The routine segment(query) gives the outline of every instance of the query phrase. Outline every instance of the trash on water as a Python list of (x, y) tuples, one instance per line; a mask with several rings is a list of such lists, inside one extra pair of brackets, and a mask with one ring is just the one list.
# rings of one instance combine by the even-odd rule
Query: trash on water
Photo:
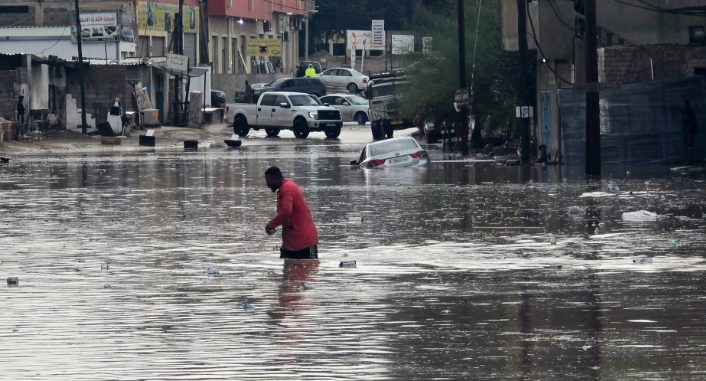
[(651, 257), (639, 257), (632, 260), (635, 264), (653, 263), (653, 258)]
[(313, 286), (307, 283), (302, 283), (300, 286), (300, 290), (303, 291), (309, 290), (313, 289)]
[(250, 311), (254, 310), (255, 306), (250, 303), (247, 302), (243, 303), (243, 309), (246, 311)]
[(8, 277), (7, 279), (7, 283), (9, 286), (18, 285), (19, 281), (18, 277)]
[(557, 244), (557, 241), (555, 237), (551, 237), (550, 240), (550, 244), (555, 245)]
[(626, 212), (622, 214), (621, 218), (623, 221), (638, 222), (647, 222), (656, 221), (658, 216), (656, 213), (651, 212), (642, 210), (635, 212)]
[(679, 238), (675, 239), (669, 239), (668, 242), (670, 244), (679, 244), (681, 243), (681, 239), (677, 239)]
[(608, 187), (610, 191), (619, 191), (619, 186), (617, 181), (608, 181)]
[(101, 264), (101, 270), (109, 270), (110, 268), (109, 264)]
[(219, 275), (219, 271), (216, 270), (211, 268), (212, 267), (208, 267), (206, 270), (207, 275)]
[(560, 263), (556, 263), (545, 266), (545, 268), (554, 269), (562, 269), (563, 267), (564, 266)]
[(339, 267), (342, 268), (346, 267), (349, 268), (353, 268), (357, 267), (357, 264), (355, 260), (344, 260), (339, 263)]

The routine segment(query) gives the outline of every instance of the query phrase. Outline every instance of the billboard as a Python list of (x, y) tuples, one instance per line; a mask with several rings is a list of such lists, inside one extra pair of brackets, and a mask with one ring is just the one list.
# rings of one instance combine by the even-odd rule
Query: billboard
[[(120, 34), (120, 30), (118, 22), (118, 16), (116, 12), (104, 12), (100, 13), (85, 13), (81, 14), (81, 29), (82, 42), (99, 41), (117, 40)], [(77, 36), (75, 24), (71, 28), (72, 40), (75, 44), (77, 41)], [(76, 17), (75, 13), (72, 17), (75, 23)]]
[(136, 19), (135, 15), (123, 13), (120, 16), (120, 20), (121, 30), (120, 34), (122, 41), (135, 42), (135, 31)]
[[(179, 6), (174, 4), (168, 4), (153, 2), (144, 2), (140, 1), (138, 4), (138, 22), (140, 30), (163, 31), (171, 32), (174, 29), (175, 17), (179, 10)], [(199, 8), (195, 6), (184, 6), (183, 28), (185, 33), (198, 33), (199, 23)]]
[(384, 20), (372, 20), (372, 29), (371, 48), (379, 49), (384, 50), (386, 41), (385, 37)]
[(270, 57), (281, 56), (282, 50), (282, 41), (277, 39), (248, 39), (247, 41), (246, 50), (247, 56), (255, 56)]
[(350, 50), (352, 49), (354, 37), (355, 35), (356, 47), (357, 50), (384, 50), (384, 48), (374, 48), (371, 46), (372, 36), (372, 32), (364, 30), (347, 30), (347, 49)]
[(414, 53), (414, 42), (415, 38), (414, 35), (392, 35), (392, 55), (401, 55)]

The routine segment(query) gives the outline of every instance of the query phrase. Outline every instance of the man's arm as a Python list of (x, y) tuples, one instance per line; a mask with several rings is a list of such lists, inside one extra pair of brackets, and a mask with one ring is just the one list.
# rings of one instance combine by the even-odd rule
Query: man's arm
[[(267, 224), (267, 228), (274, 229), (284, 224), (290, 217), (292, 213), (293, 207), (293, 195), (288, 192), (282, 195), (282, 201), (281, 208), (276, 216)], [(279, 191), (282, 192), (282, 190)]]

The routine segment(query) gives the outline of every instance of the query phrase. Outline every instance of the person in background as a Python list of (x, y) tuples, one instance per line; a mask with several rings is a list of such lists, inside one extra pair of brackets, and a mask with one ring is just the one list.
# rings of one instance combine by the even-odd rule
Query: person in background
[(245, 84), (244, 103), (248, 103), (249, 104), (253, 103), (253, 91), (251, 85), (250, 86), (248, 79), (247, 81), (246, 79)]
[(25, 117), (26, 109), (24, 105), (24, 96), (20, 95), (18, 99), (16, 107), (17, 117), (17, 121), (15, 129), (15, 140), (19, 139), (19, 136), (23, 133), (25, 121)]
[(284, 179), (279, 167), (271, 167), (265, 173), (266, 181), (268, 188), (277, 193), (277, 214), (265, 227), (266, 234), (273, 235), (277, 227), (282, 226), (282, 234), (283, 244), (280, 250), (282, 259), (318, 259), (318, 233), (308, 206), (301, 190), (293, 181)]
[(695, 113), (693, 110), (689, 101), (685, 99), (682, 111), (683, 134), (685, 154), (685, 165), (691, 165), (693, 161), (693, 154), (698, 126)]
[(306, 77), (311, 78), (316, 78), (316, 71), (311, 63), (310, 65), (309, 63), (309, 67), (307, 68), (305, 73)]
[(304, 77), (306, 73), (306, 69), (304, 64), (300, 64), (297, 70), (296, 75), (297, 78)]

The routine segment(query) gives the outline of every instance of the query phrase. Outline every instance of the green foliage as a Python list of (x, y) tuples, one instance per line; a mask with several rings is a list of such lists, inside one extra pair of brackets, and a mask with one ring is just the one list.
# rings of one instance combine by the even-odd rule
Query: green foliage
[[(480, 10), (480, 20), (478, 16), (480, 2), (476, 0), (466, 0), (466, 41), (468, 89), (473, 85), (472, 111), (477, 124), (484, 127), (484, 133), (502, 130), (514, 124), (514, 115), (518, 64), (517, 54), (503, 51), (502, 46), (501, 19), (501, 0), (483, 0)], [(425, 113), (432, 113), (438, 118), (455, 120), (459, 117), (453, 107), (455, 91), (459, 88), (457, 0), (425, 0), (415, 9), (413, 21), (410, 25), (425, 36), (433, 37), (433, 53), (426, 56), (414, 65), (410, 76), (411, 90), (403, 103), (410, 114)], [(474, 45), (477, 41), (474, 70)], [(476, 29), (478, 19), (480, 23)]]

